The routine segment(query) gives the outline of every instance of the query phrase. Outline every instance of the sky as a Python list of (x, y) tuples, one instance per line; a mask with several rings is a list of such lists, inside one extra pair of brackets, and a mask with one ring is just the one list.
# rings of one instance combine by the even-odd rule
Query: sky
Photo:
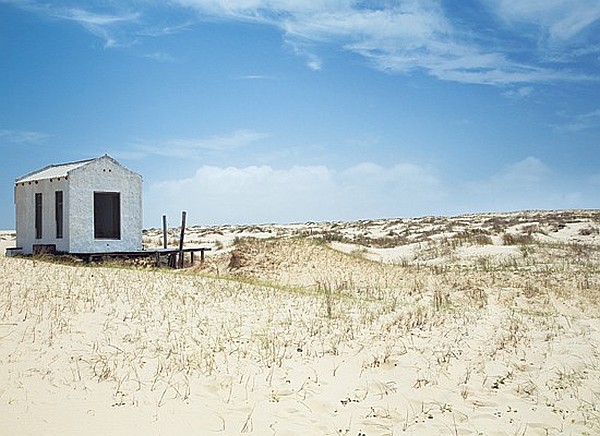
[(600, 204), (600, 3), (596, 0), (169, 0), (70, 1), (0, 0), (0, 229), (14, 229), (13, 180), (46, 165), (86, 159), (108, 154), (144, 177), (144, 227), (160, 227), (163, 213), (175, 227), (186, 209), (189, 223), (198, 225), (279, 223), (407, 217), (537, 209), (599, 208)]

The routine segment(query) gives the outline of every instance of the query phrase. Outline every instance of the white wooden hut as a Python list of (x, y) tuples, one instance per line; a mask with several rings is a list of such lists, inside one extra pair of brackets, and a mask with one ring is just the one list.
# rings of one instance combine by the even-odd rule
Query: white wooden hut
[(31, 254), (41, 252), (75, 253), (110, 253), (133, 252), (142, 250), (142, 179), (140, 175), (128, 169), (106, 154), (94, 159), (49, 166), (20, 177), (15, 182), (16, 236), (16, 248), (13, 253)]

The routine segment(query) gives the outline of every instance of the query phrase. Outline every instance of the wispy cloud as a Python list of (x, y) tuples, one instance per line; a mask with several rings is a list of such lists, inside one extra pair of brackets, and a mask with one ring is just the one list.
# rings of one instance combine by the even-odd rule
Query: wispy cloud
[(596, 110), (586, 113), (570, 117), (568, 121), (562, 124), (553, 126), (555, 130), (561, 133), (569, 133), (578, 132), (591, 129), (595, 129), (600, 128), (600, 109), (596, 109)]
[(268, 137), (269, 135), (251, 130), (239, 130), (229, 134), (223, 135), (217, 135), (205, 138), (182, 138), (170, 139), (157, 142), (147, 142), (141, 141), (131, 144), (129, 149), (124, 152), (132, 156), (143, 157), (147, 155), (153, 155), (177, 158), (193, 158), (200, 157), (204, 153), (210, 152), (214, 153), (218, 152), (222, 153), (248, 146)]
[(43, 133), (31, 131), (9, 130), (4, 129), (0, 129), (0, 144), (4, 143), (7, 144), (37, 144), (41, 143), (51, 136), (50, 135)]
[[(109, 48), (126, 45), (129, 45), (135, 36), (127, 26), (138, 21), (142, 15), (142, 11), (124, 11), (121, 9), (116, 11), (106, 12), (95, 11), (91, 8), (95, 5), (91, 4), (89, 9), (82, 7), (80, 2), (41, 2), (34, 0), (1, 0), (4, 2), (31, 12), (49, 17), (73, 22), (79, 25), (90, 33), (103, 40), (105, 47)], [(127, 6), (125, 1), (123, 8)]]
[(153, 60), (158, 62), (165, 63), (170, 63), (175, 61), (175, 58), (171, 55), (167, 53), (163, 52), (155, 52), (153, 53), (147, 54), (143, 56), (144, 58)]
[[(197, 20), (218, 20), (252, 22), (279, 28), (290, 49), (306, 60), (307, 67), (316, 71), (324, 68), (324, 59), (318, 53), (319, 47), (326, 46), (357, 53), (369, 61), (375, 68), (398, 74), (410, 74), (419, 71), (441, 80), (490, 85), (524, 85), (547, 82), (598, 79), (598, 73), (576, 70), (577, 56), (588, 56), (586, 48), (600, 45), (592, 36), (580, 37), (600, 19), (600, 3), (596, 0), (481, 0), (482, 8), (496, 26), (491, 33), (484, 33), (473, 27), (465, 28), (460, 6), (451, 8), (439, 0), (401, 0), (393, 2), (359, 2), (347, 0), (177, 0), (161, 5), (126, 1), (118, 3), (118, 9), (112, 12), (100, 12), (78, 6), (65, 7), (61, 3), (14, 0), (3, 0), (76, 22), (92, 33), (105, 40), (105, 45), (109, 47), (124, 43), (118, 37), (129, 32), (133, 38), (145, 35), (158, 36), (189, 27), (191, 22), (189, 11), (193, 11)], [(515, 41), (518, 41), (519, 50), (515, 51)]]
[(195, 24), (193, 20), (187, 19), (181, 22), (165, 23), (161, 22), (157, 23), (152, 23), (152, 20), (147, 20), (150, 21), (135, 31), (137, 35), (143, 37), (160, 37), (174, 35), (188, 30)]
[(129, 44), (119, 39), (118, 34), (121, 26), (134, 22), (139, 19), (140, 13), (136, 12), (134, 13), (112, 14), (97, 13), (78, 8), (73, 8), (69, 9), (56, 9), (52, 12), (55, 17), (72, 21), (80, 25), (94, 35), (104, 40), (105, 47), (109, 48)]
[(295, 55), (300, 57), (306, 59), (306, 65), (310, 70), (315, 71), (320, 71), (323, 66), (323, 62), (321, 58), (315, 54), (314, 48), (315, 50), (314, 44), (310, 42), (297, 40), (296, 38), (291, 38), (287, 37), (285, 38), (287, 46), (291, 48)]
[(503, 93), (504, 96), (514, 99), (526, 99), (530, 97), (533, 93), (534, 91), (533, 87), (529, 86), (523, 86), (525, 87), (520, 87), (513, 89), (511, 89)]
[(244, 75), (241, 75), (233, 77), (232, 78), (236, 80), (258, 80), (256, 81), (265, 80), (277, 80), (277, 77), (272, 75), (254, 74), (248, 74)]
[(72, 20), (84, 26), (95, 26), (102, 27), (125, 22), (134, 21), (139, 18), (140, 13), (131, 13), (123, 15), (117, 15), (96, 13), (77, 8), (72, 9), (65, 9), (63, 17)]
[[(409, 74), (415, 71), (423, 71), (441, 80), (490, 85), (523, 84), (558, 81), (588, 80), (590, 75), (536, 63), (545, 56), (535, 44), (528, 48), (530, 60), (514, 59), (511, 49), (502, 46), (502, 38), (497, 35), (493, 41), (487, 41), (483, 35), (473, 36), (473, 31), (463, 31), (456, 18), (450, 16), (439, 0), (407, 0), (386, 4), (357, 3), (346, 0), (300, 1), (232, 0), (225, 3), (215, 0), (179, 0), (179, 4), (196, 9), (201, 14), (235, 20), (251, 20), (279, 27), (296, 53), (307, 58), (307, 65), (316, 71), (323, 67), (322, 60), (311, 51), (311, 44), (327, 43), (357, 53), (370, 60), (375, 67), (393, 73)], [(600, 18), (600, 6), (593, 0), (574, 2), (567, 0), (534, 0), (525, 2), (514, 0), (503, 0), (499, 4), (489, 1), (489, 11), (508, 22), (516, 20), (543, 27), (554, 38), (566, 40), (588, 27)], [(509, 24), (501, 31), (519, 35)], [(561, 52), (553, 49), (554, 56)], [(578, 47), (568, 47), (571, 52)]]
[(595, 0), (496, 0), (487, 0), (490, 6), (503, 18), (512, 22), (536, 23), (540, 27), (541, 31), (554, 40), (568, 40), (596, 21), (600, 19), (600, 3)]

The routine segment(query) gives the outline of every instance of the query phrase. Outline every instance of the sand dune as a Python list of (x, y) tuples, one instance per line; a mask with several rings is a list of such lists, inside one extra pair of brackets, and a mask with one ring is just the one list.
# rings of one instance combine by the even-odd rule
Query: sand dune
[[(600, 211), (559, 211), (333, 223), (188, 228), (189, 244), (210, 244), (214, 248), (203, 265), (177, 272), (140, 267), (66, 265), (32, 258), (0, 258), (0, 435), (192, 434), (323, 435), (524, 435), (599, 434), (600, 426)], [(148, 229), (143, 237), (147, 246), (161, 245), (161, 232)], [(1, 238), (5, 247), (13, 242), (9, 234)]]

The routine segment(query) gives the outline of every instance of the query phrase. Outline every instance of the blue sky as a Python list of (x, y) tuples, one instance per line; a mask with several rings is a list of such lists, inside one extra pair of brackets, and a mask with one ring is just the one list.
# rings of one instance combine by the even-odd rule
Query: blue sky
[(460, 1), (240, 0), (106, 1), (0, 0), (0, 228), (14, 228), (13, 179), (45, 165), (85, 159), (107, 153), (144, 176), (144, 226), (157, 228), (164, 212), (175, 226), (181, 210), (187, 210), (190, 222), (198, 224), (286, 222), (420, 216), (528, 209), (598, 208), (600, 204), (600, 3), (596, 0), (466, 0)]

